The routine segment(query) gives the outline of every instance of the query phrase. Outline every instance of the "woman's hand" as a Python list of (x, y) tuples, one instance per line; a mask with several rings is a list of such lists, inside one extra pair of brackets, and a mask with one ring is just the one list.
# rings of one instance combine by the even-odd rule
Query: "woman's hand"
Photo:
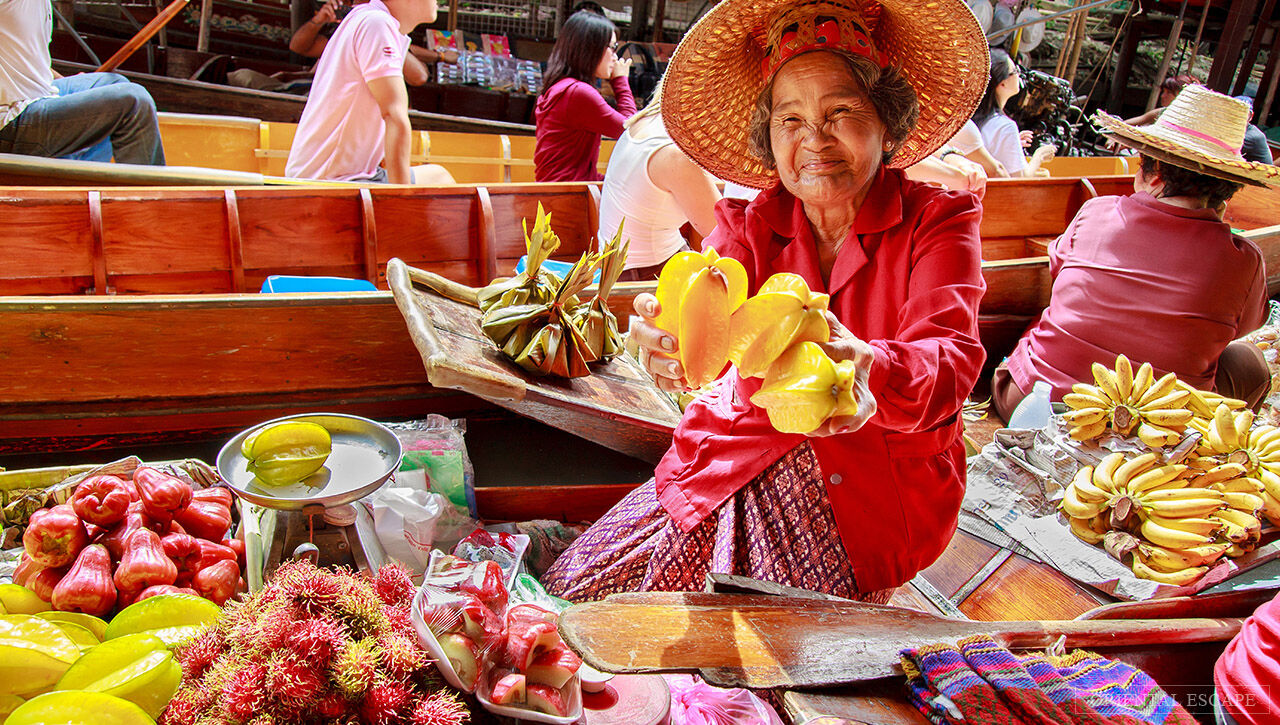
[(644, 319), (631, 322), (628, 335), (637, 344), (637, 357), (642, 367), (650, 373), (661, 390), (671, 393), (679, 393), (686, 389), (683, 371), (675, 355), (678, 351), (676, 336), (657, 327), (653, 322), (661, 310), (655, 295), (645, 293), (637, 296), (633, 303), (635, 311)]
[(310, 21), (321, 26), (326, 24), (338, 22), (336, 12), (337, 0), (324, 3)]
[(958, 153), (950, 153), (942, 159), (943, 163), (953, 167), (962, 175), (964, 189), (973, 192), (980, 200), (984, 196), (988, 178), (986, 171), (981, 164), (970, 160)]
[(856, 415), (830, 418), (823, 426), (807, 435), (814, 437), (822, 437), (847, 433), (861, 428), (876, 411), (877, 405), (867, 386), (871, 366), (875, 358), (875, 349), (854, 335), (828, 310), (825, 314), (831, 333), (829, 341), (819, 345), (834, 362), (853, 360), (855, 370), (852, 388), (859, 406)]
[(613, 78), (628, 77), (632, 64), (632, 59), (629, 57), (614, 57), (612, 65), (610, 77)]
[(1029, 130), (1024, 130), (1019, 132), (1019, 137), (1020, 145), (1024, 148), (1028, 148), (1031, 144), (1033, 140), (1033, 133)]

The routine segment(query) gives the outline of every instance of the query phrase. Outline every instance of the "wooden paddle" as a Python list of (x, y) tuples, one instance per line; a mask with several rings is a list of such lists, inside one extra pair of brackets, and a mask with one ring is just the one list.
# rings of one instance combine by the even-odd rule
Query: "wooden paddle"
[(143, 27), (123, 46), (95, 71), (99, 72), (112, 72), (148, 41), (162, 28), (182, 11), (190, 0), (174, 0), (160, 12), (148, 23)]
[(1049, 646), (1065, 635), (1068, 647), (1096, 647), (1224, 641), (1238, 633), (1242, 619), (1194, 619), (982, 622), (948, 619), (912, 610), (868, 604), (753, 595), (651, 592), (616, 594), (603, 601), (574, 605), (561, 614), (559, 627), (563, 639), (591, 665), (603, 671), (622, 673), (697, 670), (709, 681), (719, 685), (764, 688), (836, 685), (901, 674), (899, 651), (904, 649), (986, 633), (1005, 646), (1017, 649)]

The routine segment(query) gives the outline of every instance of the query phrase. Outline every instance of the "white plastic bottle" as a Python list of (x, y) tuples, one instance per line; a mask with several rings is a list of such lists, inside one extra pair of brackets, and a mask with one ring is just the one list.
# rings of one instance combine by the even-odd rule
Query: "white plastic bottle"
[(1011, 415), (1008, 424), (1010, 428), (1021, 429), (1041, 429), (1048, 423), (1052, 411), (1050, 400), (1052, 389), (1047, 381), (1038, 381), (1034, 383), (1032, 392), (1019, 403)]

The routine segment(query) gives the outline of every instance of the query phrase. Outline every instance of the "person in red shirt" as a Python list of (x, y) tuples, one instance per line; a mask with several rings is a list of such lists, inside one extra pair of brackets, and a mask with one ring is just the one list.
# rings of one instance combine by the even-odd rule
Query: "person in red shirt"
[[(672, 138), (699, 166), (727, 181), (765, 189), (751, 202), (729, 199), (717, 205), (717, 227), (704, 243), (744, 263), (752, 294), (775, 272), (795, 272), (814, 290), (830, 294), (832, 339), (822, 347), (834, 361), (851, 360), (866, 390), (855, 416), (833, 418), (812, 435), (780, 434), (750, 398), (762, 384), (730, 367), (711, 388), (688, 405), (653, 480), (637, 488), (571, 545), (542, 578), (550, 591), (574, 601), (630, 590), (701, 590), (708, 572), (738, 574), (861, 600), (886, 602), (893, 590), (939, 557), (955, 531), (966, 479), (960, 412), (985, 360), (976, 322), (984, 284), (980, 271), (979, 202), (969, 191), (948, 191), (908, 180), (901, 169), (928, 156), (954, 134), (982, 95), (987, 67), (986, 41), (963, 0), (919, 4), (911, 0), (797, 0), (765, 5), (746, 0), (723, 0), (690, 30), (673, 56), (662, 89), (664, 122)], [(653, 295), (640, 295), (630, 334), (640, 347), (640, 360), (666, 391), (685, 387), (674, 336), (653, 325), (659, 310)], [(952, 112), (919, 116), (918, 96)]]
[(1222, 725), (1260, 725), (1280, 723), (1280, 595), (1260, 607), (1244, 622), (1239, 632), (1229, 643), (1216, 662), (1214, 670), (1216, 722)]
[(1086, 201), (1063, 234), (1049, 248), (1052, 289), (1048, 307), (1021, 338), (1007, 361), (996, 369), (991, 388), (996, 411), (1006, 418), (1038, 380), (1051, 384), (1054, 400), (1069, 392), (1074, 382), (1090, 380), (1092, 362), (1110, 366), (1121, 352), (1137, 365), (1148, 361), (1160, 376), (1172, 371), (1189, 385), (1243, 400), (1255, 408), (1270, 388), (1270, 376), (1262, 353), (1250, 343), (1233, 341), (1261, 325), (1266, 318), (1267, 286), (1262, 254), (1256, 243), (1234, 235), (1222, 218), (1226, 201), (1246, 183), (1259, 184), (1280, 182), (1280, 168), (1247, 161), (1239, 154), (1249, 110), (1245, 104), (1197, 85), (1187, 85), (1153, 125), (1136, 127), (1102, 113), (1098, 121), (1115, 141), (1140, 151), (1142, 158), (1132, 197), (1106, 196)]
[[(537, 181), (599, 181), (604, 178), (597, 169), (601, 136), (616, 138), (623, 132), (623, 123), (638, 110), (628, 82), (631, 60), (615, 56), (617, 40), (616, 30), (612, 22), (598, 13), (582, 10), (571, 15), (561, 30), (551, 54), (543, 80), (544, 87), (535, 107), (535, 177)], [(616, 111), (610, 106), (592, 84), (597, 79), (609, 79), (617, 105)]]

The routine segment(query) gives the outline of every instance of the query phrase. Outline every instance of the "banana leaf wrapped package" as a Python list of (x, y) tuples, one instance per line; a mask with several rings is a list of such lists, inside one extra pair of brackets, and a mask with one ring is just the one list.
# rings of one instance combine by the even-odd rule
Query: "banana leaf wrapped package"
[(617, 319), (607, 305), (607, 298), (624, 269), (630, 242), (622, 243), (622, 226), (620, 225), (614, 236), (605, 246), (602, 252), (600, 264), (600, 278), (595, 297), (588, 303), (576, 319), (580, 331), (588, 346), (587, 362), (603, 361), (607, 362), (623, 349), (623, 339), (619, 332)]
[(494, 307), (507, 307), (528, 304), (544, 304), (553, 297), (562, 280), (554, 273), (542, 269), (542, 265), (560, 245), (560, 240), (550, 226), (551, 216), (538, 203), (533, 231), (528, 231), (527, 218), (522, 220), (526, 246), (527, 262), (526, 270), (510, 278), (497, 280), (478, 291), (476, 296), (477, 304), (483, 314)]

